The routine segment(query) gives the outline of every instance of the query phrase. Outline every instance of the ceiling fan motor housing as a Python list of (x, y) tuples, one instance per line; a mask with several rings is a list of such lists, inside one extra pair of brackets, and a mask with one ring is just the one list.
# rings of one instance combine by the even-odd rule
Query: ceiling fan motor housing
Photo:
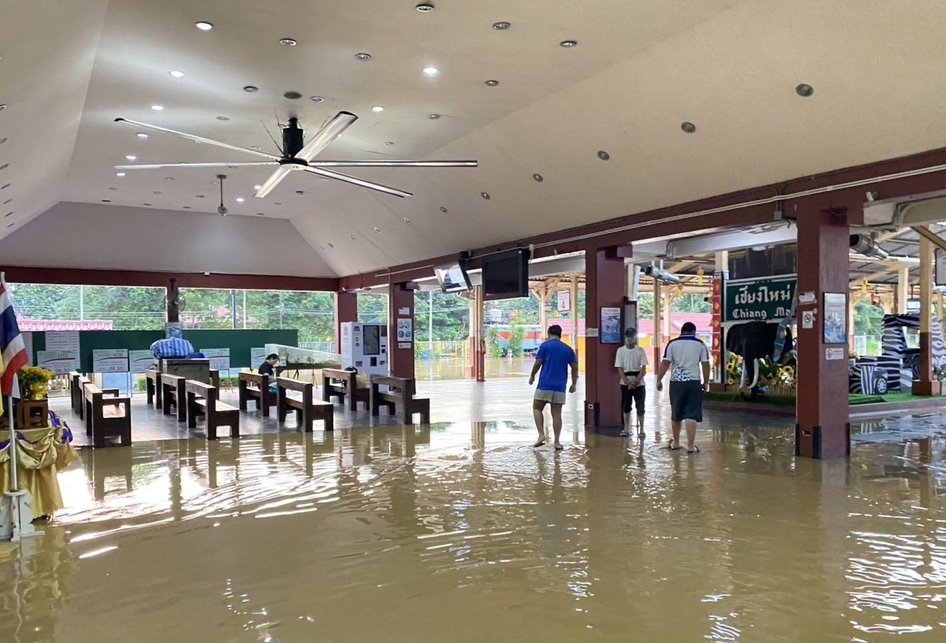
[(298, 119), (294, 117), (289, 119), (289, 125), (282, 130), (283, 142), (283, 152), (286, 157), (293, 157), (304, 147), (303, 136), (303, 130), (298, 127)]

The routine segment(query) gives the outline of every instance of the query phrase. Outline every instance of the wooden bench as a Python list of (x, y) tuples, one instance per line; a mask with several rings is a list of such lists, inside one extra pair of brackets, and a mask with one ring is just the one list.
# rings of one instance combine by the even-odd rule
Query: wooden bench
[(119, 396), (116, 389), (101, 389), (93, 383), (87, 382), (83, 388), (85, 412), (86, 433), (91, 436), (93, 448), (106, 447), (105, 438), (118, 435), (122, 446), (131, 446), (131, 399), (126, 396)]
[(162, 409), (164, 415), (171, 415), (171, 405), (175, 406), (177, 413), (176, 412), (178, 422), (182, 422), (186, 420), (186, 408), (185, 378), (165, 373), (161, 373), (161, 386), (163, 390)]
[(84, 419), (85, 415), (85, 386), (91, 383), (91, 380), (86, 376), (80, 374), (78, 378), (75, 379), (78, 390), (79, 404), (76, 410), (76, 413), (79, 419)]
[(81, 419), (82, 415), (82, 408), (84, 404), (84, 399), (82, 387), (79, 381), (84, 375), (76, 371), (72, 371), (69, 376), (70, 385), (71, 407), (74, 413), (76, 413)]
[[(303, 427), (305, 432), (312, 432), (314, 420), (323, 420), (325, 431), (332, 431), (334, 427), (334, 408), (332, 403), (313, 399), (313, 384), (296, 380), (281, 377), (276, 379), (277, 387), (277, 418), (280, 423), (284, 422), (286, 417), (291, 410), (296, 411), (297, 420)], [(290, 397), (289, 392), (299, 393), (302, 395)]]
[(154, 369), (150, 369), (145, 372), (147, 401), (147, 405), (153, 405), (157, 408), (162, 408), (162, 401), (163, 397), (162, 393), (161, 376), (161, 372)]
[[(387, 376), (372, 375), (370, 379), (370, 407), (372, 416), (379, 416), (380, 407), (388, 402), (400, 407), (401, 419), (404, 424), (411, 424), (415, 413), (421, 414), (421, 424), (430, 424), (430, 401), (426, 398), (414, 398), (416, 391), (415, 379)], [(386, 386), (390, 389), (384, 393), (380, 391), (379, 386)]]
[[(342, 405), (348, 398), (347, 408), (351, 411), (357, 411), (357, 402), (362, 401), (368, 409), (370, 402), (370, 391), (368, 387), (359, 388), (357, 384), (357, 373), (353, 371), (325, 368), (322, 372), (322, 381), (323, 385), (322, 396), (323, 401), (328, 402), (333, 395), (337, 397)], [(391, 410), (393, 414), (393, 405)]]
[(192, 380), (186, 380), (185, 385), (187, 417), (187, 426), (192, 429), (196, 427), (197, 416), (206, 416), (206, 427), (207, 439), (216, 441), (218, 427), (227, 425), (230, 429), (230, 438), (236, 438), (240, 437), (240, 420), (239, 409), (218, 400), (218, 388), (204, 383)]
[(257, 409), (261, 411), (263, 417), (270, 417), (270, 407), (276, 404), (276, 395), (269, 391), (269, 376), (246, 372), (240, 372), (238, 385), (239, 389), (239, 407), (241, 411), (248, 411), (248, 401), (254, 401)]

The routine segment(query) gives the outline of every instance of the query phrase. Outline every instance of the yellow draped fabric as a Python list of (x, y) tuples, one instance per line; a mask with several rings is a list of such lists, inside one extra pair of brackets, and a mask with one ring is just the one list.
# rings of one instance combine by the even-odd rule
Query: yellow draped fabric
[[(46, 427), (42, 428), (19, 430), (26, 440), (17, 440), (17, 463), (18, 481), (20, 489), (29, 491), (33, 499), (31, 506), (34, 516), (49, 515), (64, 507), (58, 482), (57, 471), (79, 458), (71, 444), (61, 442), (62, 431)], [(8, 444), (0, 452), (0, 489), (6, 491), (11, 489), (11, 480), (10, 445)], [(0, 440), (6, 439), (8, 435), (3, 435)]]

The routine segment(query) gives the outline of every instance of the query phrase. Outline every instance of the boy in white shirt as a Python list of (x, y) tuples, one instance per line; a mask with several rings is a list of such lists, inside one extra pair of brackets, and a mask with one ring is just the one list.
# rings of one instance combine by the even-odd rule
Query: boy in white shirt
[(630, 437), (630, 416), (632, 405), (636, 407), (638, 436), (641, 440), (645, 437), (644, 428), (645, 404), (646, 392), (644, 384), (644, 377), (647, 371), (648, 361), (645, 350), (637, 345), (637, 330), (629, 327), (625, 332), (626, 343), (617, 350), (615, 361), (615, 366), (618, 372), (621, 391), (623, 414), (623, 429), (619, 436)]

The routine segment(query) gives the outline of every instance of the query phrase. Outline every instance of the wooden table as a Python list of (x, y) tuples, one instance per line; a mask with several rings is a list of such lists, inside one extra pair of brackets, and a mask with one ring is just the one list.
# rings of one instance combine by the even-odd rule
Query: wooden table
[(48, 426), (48, 399), (38, 400), (20, 400), (16, 405), (16, 427), (21, 429), (42, 427)]

